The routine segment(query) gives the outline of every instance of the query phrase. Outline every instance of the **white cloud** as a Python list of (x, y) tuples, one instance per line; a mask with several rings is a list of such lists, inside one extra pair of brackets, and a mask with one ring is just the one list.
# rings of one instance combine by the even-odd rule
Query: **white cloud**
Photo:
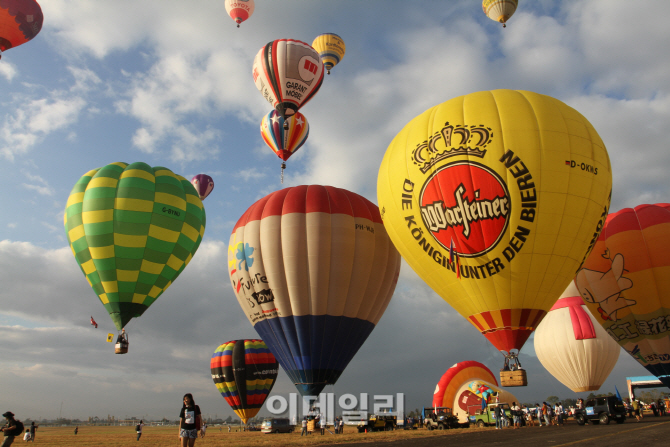
[(25, 179), (30, 181), (33, 183), (22, 183), (22, 185), (25, 189), (36, 191), (38, 194), (50, 196), (54, 194), (53, 188), (41, 177), (37, 175), (32, 174), (26, 170), (22, 170), (21, 172)]
[(4, 77), (9, 81), (11, 82), (18, 72), (15, 66), (9, 63), (4, 61), (3, 59), (1, 64), (0, 62), (0, 75)]

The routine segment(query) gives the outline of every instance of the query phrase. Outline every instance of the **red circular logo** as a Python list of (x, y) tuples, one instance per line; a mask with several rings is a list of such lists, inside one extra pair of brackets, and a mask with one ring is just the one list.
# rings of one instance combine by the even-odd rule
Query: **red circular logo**
[(483, 164), (465, 161), (460, 161), (444, 165), (427, 179), (421, 191), (420, 202), (421, 215), (425, 227), (431, 232), (438, 243), (448, 251), (451, 247), (460, 257), (477, 257), (493, 249), (501, 239), (506, 230), (511, 210), (511, 200), (506, 184), (498, 174)]

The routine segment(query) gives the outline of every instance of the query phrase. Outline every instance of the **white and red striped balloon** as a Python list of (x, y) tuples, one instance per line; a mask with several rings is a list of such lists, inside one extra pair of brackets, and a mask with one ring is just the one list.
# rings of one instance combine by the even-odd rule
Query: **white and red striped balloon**
[(592, 316), (583, 301), (573, 280), (566, 290), (544, 318), (536, 330), (534, 342), (536, 354), (541, 363), (556, 379), (575, 392), (594, 391), (599, 389), (607, 378), (616, 364), (621, 348)]

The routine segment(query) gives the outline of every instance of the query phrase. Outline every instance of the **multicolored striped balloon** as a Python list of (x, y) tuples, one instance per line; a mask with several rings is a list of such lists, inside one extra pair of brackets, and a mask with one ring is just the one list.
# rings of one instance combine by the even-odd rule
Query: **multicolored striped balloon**
[(64, 221), (67, 238), (77, 262), (89, 283), (109, 313), (117, 329), (124, 327), (132, 318), (140, 316), (173, 282), (191, 260), (199, 246), (205, 231), (205, 211), (196, 191), (188, 180), (163, 167), (153, 167), (141, 162), (130, 164), (118, 162), (90, 171), (80, 178), (70, 193), (66, 207)]
[(274, 386), (278, 372), (278, 362), (262, 340), (254, 339), (252, 340), (237, 340), (224, 343), (219, 346), (212, 356), (210, 365), (212, 378), (218, 390), (239, 417), (246, 424), (249, 418), (253, 418), (257, 414)]
[(670, 386), (670, 280), (670, 204), (661, 203), (654, 205), (639, 205), (633, 209), (627, 208), (608, 215), (604, 225), (591, 253), (576, 276), (575, 282), (586, 305), (596, 319), (614, 340), (666, 386)]
[(270, 194), (252, 205), (237, 222), (231, 235), (228, 252), (229, 272), (233, 289), (246, 316), (299, 390), (304, 395), (318, 395), (327, 384), (334, 384), (380, 319), (393, 295), (400, 268), (400, 256), (387, 235), (377, 206), (361, 196), (343, 189), (327, 186), (312, 185), (286, 188)]
[(285, 161), (299, 149), (305, 142), (309, 134), (309, 125), (306, 119), (302, 113), (298, 112), (287, 120), (289, 124), (289, 128), (284, 130), (284, 120), (276, 110), (273, 110), (263, 117), (260, 127), (260, 132), (264, 141), (273, 151), (278, 157)]

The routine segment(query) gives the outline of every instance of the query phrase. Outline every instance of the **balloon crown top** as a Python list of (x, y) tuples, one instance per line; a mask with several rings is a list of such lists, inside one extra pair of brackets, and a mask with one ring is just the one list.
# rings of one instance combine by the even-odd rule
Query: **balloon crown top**
[(444, 127), (435, 133), (428, 139), (417, 145), (412, 154), (412, 160), (414, 164), (419, 166), (422, 173), (426, 173), (429, 169), (437, 163), (445, 159), (461, 155), (474, 156), (483, 158), (486, 153), (485, 147), (490, 143), (493, 137), (493, 133), (491, 128), (480, 125), (475, 126), (463, 125), (453, 125), (448, 122), (446, 122)]

